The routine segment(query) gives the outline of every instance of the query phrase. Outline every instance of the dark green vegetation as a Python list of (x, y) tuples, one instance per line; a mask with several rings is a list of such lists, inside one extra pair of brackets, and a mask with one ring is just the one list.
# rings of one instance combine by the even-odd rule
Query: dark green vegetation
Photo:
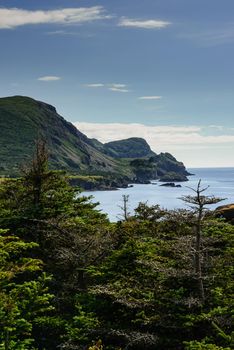
[(155, 179), (159, 178), (160, 180), (165, 182), (178, 181), (186, 181), (187, 179), (186, 175), (190, 175), (186, 170), (183, 163), (177, 161), (171, 154), (167, 153), (160, 153), (159, 155), (155, 155), (145, 159), (135, 159), (130, 161), (130, 165), (133, 170), (138, 182), (142, 182), (143, 183), (147, 180)]
[(141, 138), (129, 138), (129, 139), (117, 141), (110, 142), (103, 145), (103, 149), (105, 153), (115, 158), (141, 158), (146, 157), (148, 158), (155, 155), (155, 153), (151, 150), (149, 146), (145, 140)]
[(33, 162), (25, 169), (20, 179), (1, 181), (0, 188), (0, 350), (52, 350), (57, 349), (78, 350), (148, 350), (152, 349), (165, 350), (229, 350), (233, 348), (232, 318), (233, 312), (233, 245), (234, 225), (215, 219), (205, 208), (206, 204), (217, 203), (219, 199), (205, 196), (200, 183), (193, 194), (182, 199), (194, 207), (191, 211), (180, 210), (171, 212), (160, 209), (158, 205), (150, 206), (141, 202), (131, 218), (128, 213), (128, 197), (123, 198), (123, 221), (113, 224), (85, 198), (74, 187), (70, 187), (64, 173), (48, 170), (46, 150), (43, 143), (39, 143)]
[[(170, 179), (175, 180), (172, 172), (176, 173), (176, 176), (185, 180), (187, 173), (183, 164), (178, 162), (168, 153), (157, 155), (152, 151), (144, 139), (137, 138), (133, 138), (126, 140), (111, 142), (107, 144), (103, 144), (96, 140), (88, 138), (58, 114), (53, 106), (47, 104), (28, 97), (17, 96), (0, 99), (0, 175), (18, 176), (20, 172), (20, 166), (29, 160), (33, 153), (36, 139), (41, 138), (46, 140), (49, 150), (51, 169), (66, 170), (71, 174), (76, 175), (92, 175), (108, 177), (107, 182), (103, 181), (100, 182), (100, 188), (111, 188), (110, 184), (113, 182), (117, 187), (130, 182), (146, 182), (150, 179), (157, 178), (166, 174), (170, 173)], [(77, 177), (76, 183), (88, 189), (90, 188), (90, 181), (86, 184), (83, 177), (80, 184)], [(139, 167), (134, 160), (140, 157)]]
[(111, 190), (119, 188), (124, 188), (128, 187), (129, 179), (129, 178), (125, 176), (117, 176), (119, 175), (114, 176), (106, 174), (105, 176), (86, 175), (86, 176), (81, 175), (77, 175), (69, 176), (69, 183), (73, 186), (79, 186), (81, 189), (90, 191), (101, 190)]

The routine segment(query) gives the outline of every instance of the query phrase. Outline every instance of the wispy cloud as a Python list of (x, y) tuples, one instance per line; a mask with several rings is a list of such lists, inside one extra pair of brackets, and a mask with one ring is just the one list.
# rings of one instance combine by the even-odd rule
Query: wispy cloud
[(28, 25), (43, 24), (47, 23), (54, 24), (62, 24), (66, 25), (77, 24), (81, 24), (98, 20), (108, 19), (112, 16), (107, 15), (105, 9), (101, 6), (92, 6), (94, 7), (80, 8), (66, 8), (55, 10), (51, 10), (47, 11), (39, 10), (32, 11), (18, 8), (0, 8), (0, 29), (12, 29), (19, 26)]
[(50, 31), (45, 33), (45, 35), (52, 36), (68, 36), (72, 37), (87, 38), (91, 38), (95, 37), (96, 34), (92, 33), (83, 33), (79, 31), (61, 30), (56, 30), (54, 31)]
[(90, 84), (85, 84), (85, 87), (94, 88), (104, 87), (106, 85), (102, 83), (92, 83)]
[(40, 77), (36, 80), (48, 82), (61, 80), (61, 77), (57, 76), (42, 76), (44, 77)]
[(219, 25), (219, 28), (207, 29), (209, 28), (197, 28), (197, 29), (193, 31), (189, 31), (185, 33), (181, 33), (178, 38), (187, 39), (193, 41), (198, 45), (204, 47), (209, 47), (221, 45), (229, 43), (234, 41), (234, 26), (233, 24), (229, 25)]
[(109, 85), (112, 87), (115, 88), (124, 88), (128, 85), (125, 84), (113, 83)]
[(48, 35), (62, 35), (73, 34), (73, 32), (68, 32), (64, 30), (54, 30), (56, 31), (50, 31), (45, 33)]
[(162, 29), (167, 27), (172, 23), (167, 21), (161, 20), (157, 20), (151, 19), (145, 20), (131, 19), (126, 17), (122, 17), (119, 21), (118, 26), (125, 27), (129, 27), (145, 29)]
[(109, 89), (110, 91), (119, 92), (126, 93), (130, 91), (127, 89), (120, 88), (114, 87), (110, 87)]
[(137, 99), (144, 100), (161, 100), (162, 98), (162, 96), (156, 96), (158, 95), (154, 96), (142, 96)]
[(122, 92), (124, 93), (129, 92), (129, 91), (126, 84), (118, 83), (110, 83), (112, 84), (106, 83), (91, 83), (89, 84), (85, 84), (85, 87), (93, 88), (97, 88), (104, 87), (108, 90), (116, 92)]

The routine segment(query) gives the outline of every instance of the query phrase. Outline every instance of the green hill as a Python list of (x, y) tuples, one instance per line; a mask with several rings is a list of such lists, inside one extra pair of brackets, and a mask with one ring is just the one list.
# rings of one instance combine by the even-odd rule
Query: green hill
[(94, 139), (90, 139), (82, 133), (71, 123), (66, 121), (63, 117), (59, 115), (54, 107), (46, 103), (38, 101), (28, 97), (18, 96), (12, 97), (0, 98), (0, 175), (4, 175), (17, 176), (21, 165), (27, 162), (32, 156), (34, 149), (36, 139), (43, 138), (46, 140), (49, 151), (51, 168), (56, 169), (66, 169), (70, 174), (81, 175), (101, 175), (105, 178), (109, 177), (121, 179), (120, 184), (127, 181), (146, 182), (166, 175), (172, 181), (174, 176), (179, 174), (179, 178), (186, 180), (187, 172), (183, 164), (179, 162), (171, 155), (167, 153), (155, 154), (145, 140), (141, 138), (130, 138), (126, 140), (115, 141), (104, 144)]
[(119, 172), (118, 163), (93, 147), (89, 139), (58, 114), (53, 106), (27, 97), (15, 96), (16, 97), (0, 98), (0, 172), (13, 174), (18, 173), (19, 165), (27, 161), (32, 155), (35, 141), (38, 137), (42, 137), (46, 139), (48, 145), (50, 156), (50, 163), (52, 168), (61, 169), (66, 169), (72, 172), (84, 173), (109, 172)]
[(105, 153), (115, 158), (139, 158), (148, 157), (156, 155), (151, 149), (147, 142), (144, 139), (140, 138), (136, 138), (132, 138), (106, 143), (103, 146)]

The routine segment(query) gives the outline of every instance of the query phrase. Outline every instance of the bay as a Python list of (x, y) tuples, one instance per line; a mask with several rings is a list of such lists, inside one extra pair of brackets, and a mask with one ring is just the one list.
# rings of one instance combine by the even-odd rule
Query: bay
[(225, 198), (225, 200), (211, 207), (215, 208), (220, 205), (230, 203), (234, 203), (234, 168), (193, 168), (187, 170), (195, 175), (189, 177), (189, 181), (178, 183), (183, 187), (179, 188), (163, 187), (160, 182), (153, 180), (151, 184), (134, 184), (133, 187), (126, 188), (113, 191), (103, 191), (83, 192), (82, 195), (93, 196), (92, 201), (100, 203), (96, 208), (108, 214), (109, 219), (113, 222), (117, 221), (122, 218), (122, 211), (120, 207), (123, 205), (123, 195), (129, 195), (129, 211), (133, 213), (139, 202), (147, 202), (148, 205), (153, 205), (158, 204), (163, 208), (170, 209), (187, 208), (186, 204), (179, 198), (182, 196), (194, 193), (188, 187), (196, 188), (196, 187), (200, 178), (202, 187), (210, 186), (204, 194), (207, 195), (213, 195), (218, 197)]

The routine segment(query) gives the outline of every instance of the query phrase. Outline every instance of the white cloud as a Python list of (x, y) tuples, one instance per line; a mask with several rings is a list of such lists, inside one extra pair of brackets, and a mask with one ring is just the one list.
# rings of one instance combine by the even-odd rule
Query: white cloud
[(46, 35), (53, 36), (70, 36), (79, 37), (88, 38), (92, 38), (96, 35), (95, 34), (87, 33), (82, 33), (78, 31), (58, 30), (54, 30), (56, 31), (50, 31), (45, 33)]
[(232, 143), (234, 143), (234, 135), (203, 135), (204, 128), (199, 126), (150, 126), (142, 124), (133, 123), (129, 124), (121, 123), (96, 123), (76, 122), (75, 124), (77, 128), (92, 138), (96, 138), (105, 143), (110, 141), (123, 139), (131, 137), (141, 137), (145, 138), (156, 152), (161, 151), (165, 151), (169, 149), (181, 149), (183, 148), (211, 146)]
[(141, 100), (158, 100), (162, 99), (162, 96), (142, 96), (138, 98)]
[(112, 17), (106, 14), (105, 9), (101, 6), (92, 6), (94, 7), (80, 8), (66, 8), (55, 10), (47, 10), (49, 11), (37, 10), (33, 11), (16, 8), (0, 8), (0, 29), (11, 29), (19, 26), (28, 25), (43, 24), (47, 23), (54, 24), (65, 24), (69, 25), (74, 24), (81, 24), (97, 20), (108, 19)]
[(64, 30), (54, 30), (56, 31), (52, 31), (45, 33), (48, 35), (65, 35), (68, 33)]
[(127, 89), (120, 88), (114, 87), (110, 87), (109, 89), (110, 91), (119, 92), (126, 93), (130, 91)]
[(125, 88), (126, 86), (126, 84), (113, 83), (109, 85), (112, 87), (115, 88)]
[(61, 80), (61, 77), (57, 76), (42, 76), (44, 77), (39, 77), (38, 80), (41, 81), (49, 82), (52, 81), (56, 81)]
[(85, 84), (86, 87), (94, 88), (103, 87), (106, 85), (102, 83), (92, 83), (90, 84)]
[(130, 27), (146, 29), (160, 29), (168, 27), (171, 23), (167, 21), (159, 20), (151, 20), (153, 19), (147, 20), (142, 20), (132, 19), (124, 17), (122, 17), (119, 22), (118, 25), (122, 27)]
[(111, 91), (117, 92), (121, 92), (125, 93), (130, 91), (129, 90), (125, 88), (128, 86), (126, 84), (114, 83), (110, 84), (98, 83), (92, 83), (90, 84), (85, 84), (85, 86), (91, 88), (95, 88), (104, 87)]
[(191, 139), (191, 135), (198, 135), (201, 130), (200, 126), (148, 126), (143, 124), (133, 123), (128, 124), (122, 123), (96, 123), (76, 122), (75, 124), (79, 130), (85, 133), (89, 137), (96, 138), (103, 142), (107, 142), (115, 140), (123, 139), (131, 137), (142, 137), (146, 139), (151, 145), (156, 150), (167, 145), (179, 145), (183, 143), (187, 139)]

